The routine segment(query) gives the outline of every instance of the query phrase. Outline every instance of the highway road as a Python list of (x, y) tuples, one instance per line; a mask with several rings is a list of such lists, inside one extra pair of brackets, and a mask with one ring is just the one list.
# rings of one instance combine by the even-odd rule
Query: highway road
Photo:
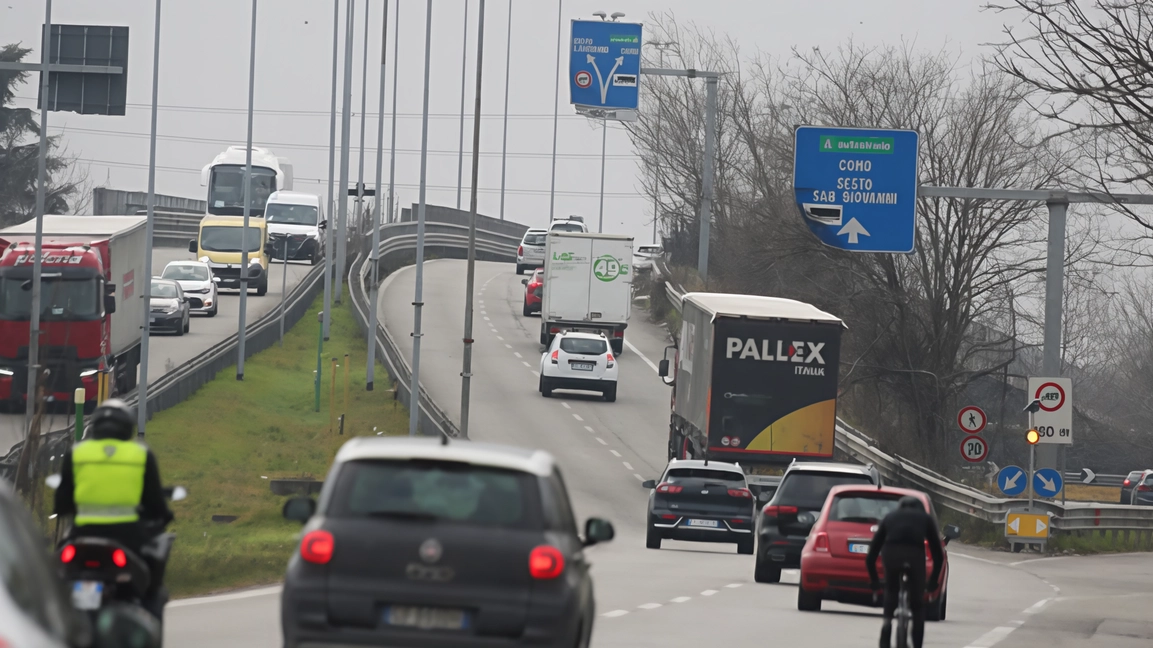
[[(654, 369), (667, 342), (664, 330), (645, 321), (644, 311), (636, 311), (627, 333), (617, 403), (562, 392), (547, 400), (537, 393), (538, 319), (521, 316), (522, 285), (511, 264), (479, 263), (470, 438), (545, 448), (559, 458), (580, 519), (593, 515), (610, 518), (618, 529), (615, 541), (589, 550), (596, 580), (598, 615), (593, 645), (600, 648), (755, 646), (767, 643), (812, 646), (874, 646), (881, 621), (878, 611), (825, 602), (825, 613), (803, 613), (796, 610), (796, 572), (787, 572), (781, 585), (760, 585), (752, 581), (753, 557), (736, 555), (735, 546), (667, 542), (659, 552), (643, 548), (646, 493), (639, 482), (658, 476), (665, 463), (669, 394)], [(1149, 645), (1153, 630), (1147, 620), (1149, 582), (1153, 582), (1153, 561), (1134, 555), (1037, 559), (953, 545), (948, 621), (928, 624), (926, 645), (959, 648)], [(280, 647), (277, 587), (170, 603), (166, 624), (166, 646)], [(449, 415), (459, 417), (464, 264), (451, 259), (426, 263), (422, 382)], [(381, 292), (380, 319), (404, 348), (411, 344), (413, 268), (405, 268), (389, 277)]]
[[(212, 346), (237, 332), (239, 311), (239, 293), (235, 290), (225, 290), (220, 292), (220, 312), (213, 318), (197, 315), (193, 316), (189, 333), (179, 337), (168, 333), (155, 333), (151, 336), (148, 371), (150, 383)], [(259, 297), (250, 291), (247, 306), (247, 318), (250, 323), (280, 305), (283, 264), (274, 262), (269, 290), (265, 296)], [(24, 414), (19, 414), (0, 415), (0, 455), (6, 454), (9, 448), (24, 437)], [(174, 260), (184, 260), (192, 258), (186, 249), (168, 248), (156, 248), (153, 252), (153, 273), (159, 275), (167, 263)], [(291, 263), (287, 266), (289, 292), (312, 269), (305, 263)], [(61, 410), (51, 414), (47, 425), (42, 428), (47, 431), (67, 426), (70, 416)]]

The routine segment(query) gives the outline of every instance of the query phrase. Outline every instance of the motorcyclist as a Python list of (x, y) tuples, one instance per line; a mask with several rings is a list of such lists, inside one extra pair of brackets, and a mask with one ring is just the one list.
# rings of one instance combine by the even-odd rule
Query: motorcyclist
[(160, 619), (166, 597), (162, 594), (163, 564), (149, 559), (141, 553), (141, 548), (174, 519), (167, 504), (156, 457), (150, 449), (134, 438), (136, 414), (133, 408), (120, 399), (109, 399), (99, 405), (93, 413), (91, 420), (90, 438), (80, 442), (64, 454), (60, 475), (62, 480), (55, 493), (55, 514), (74, 516), (70, 537), (93, 536), (115, 540), (146, 560), (150, 568), (150, 584), (142, 605)]
[[(880, 648), (889, 648), (893, 616), (898, 603), (902, 572), (907, 575), (908, 602), (913, 616), (913, 648), (922, 648), (925, 616), (924, 597), (926, 591), (936, 592), (943, 564), (943, 547), (936, 523), (919, 498), (906, 495), (900, 499), (898, 508), (887, 515), (880, 523), (870, 545), (866, 560), (872, 591), (877, 592), (881, 589), (876, 566), (877, 558), (881, 558), (885, 574), (883, 614), (884, 621), (880, 639)], [(926, 583), (925, 550), (926, 542), (932, 557), (933, 571)]]

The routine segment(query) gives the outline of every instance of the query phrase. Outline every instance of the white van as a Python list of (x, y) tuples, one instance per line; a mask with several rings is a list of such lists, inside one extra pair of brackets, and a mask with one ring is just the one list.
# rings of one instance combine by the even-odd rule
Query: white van
[(270, 243), (270, 257), (277, 259), (285, 258), (287, 242), (287, 259), (292, 260), (307, 260), (314, 265), (324, 256), (326, 232), (326, 223), (322, 201), (318, 195), (289, 191), (276, 191), (269, 197), (265, 210), (265, 215)]

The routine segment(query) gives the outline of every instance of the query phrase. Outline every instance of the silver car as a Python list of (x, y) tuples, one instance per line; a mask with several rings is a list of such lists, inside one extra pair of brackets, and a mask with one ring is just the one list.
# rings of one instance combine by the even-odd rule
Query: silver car
[(205, 263), (197, 261), (176, 261), (168, 263), (160, 277), (177, 282), (189, 300), (190, 312), (214, 317), (218, 311), (218, 295), (217, 286), (219, 278), (214, 277), (209, 266)]
[(544, 265), (547, 230), (533, 228), (526, 231), (517, 252), (516, 272), (519, 276), (527, 270), (531, 271)]
[(663, 256), (663, 249), (661, 245), (639, 245), (634, 252), (633, 259), (633, 264), (634, 272), (649, 272), (653, 270), (657, 261)]

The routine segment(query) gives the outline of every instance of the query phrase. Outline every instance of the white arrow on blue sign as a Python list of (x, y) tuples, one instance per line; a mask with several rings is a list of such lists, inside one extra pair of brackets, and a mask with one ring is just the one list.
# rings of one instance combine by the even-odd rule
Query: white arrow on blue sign
[(825, 244), (840, 249), (862, 252), (908, 253), (914, 250), (918, 178), (917, 173), (919, 135), (916, 131), (800, 126), (795, 131), (794, 183), (795, 199), (805, 221), (813, 233)]
[(1033, 487), (1036, 494), (1041, 497), (1051, 498), (1056, 496), (1063, 489), (1063, 480), (1061, 475), (1057, 470), (1050, 468), (1043, 468), (1035, 471), (1033, 478)]
[(1017, 496), (1023, 493), (1027, 487), (1028, 481), (1025, 471), (1021, 468), (1017, 466), (1010, 465), (1005, 467), (1000, 470), (997, 476), (997, 483), (999, 488), (1006, 496), (1013, 497)]
[(638, 106), (642, 40), (642, 25), (635, 23), (572, 20), (570, 50), (570, 96), (572, 104), (604, 109), (619, 109), (636, 110)]

